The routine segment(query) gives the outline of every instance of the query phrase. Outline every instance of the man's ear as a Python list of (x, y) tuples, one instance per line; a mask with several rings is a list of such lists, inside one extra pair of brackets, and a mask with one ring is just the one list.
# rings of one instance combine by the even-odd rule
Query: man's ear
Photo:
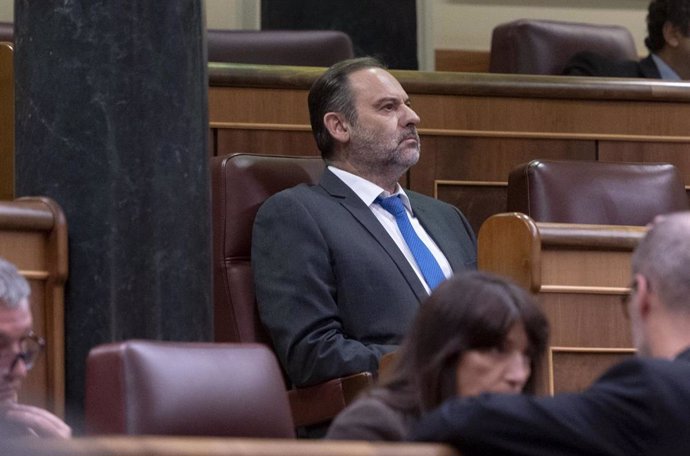
[(637, 289), (636, 293), (638, 294), (637, 300), (639, 308), (637, 310), (642, 318), (646, 318), (649, 314), (652, 309), (652, 306), (655, 304), (651, 298), (651, 292), (650, 284), (648, 278), (641, 274), (636, 274), (635, 279), (637, 283)]
[(349, 131), (350, 126), (343, 116), (339, 113), (333, 112), (325, 113), (324, 120), (324, 124), (334, 139), (339, 142), (344, 143), (349, 141), (350, 132)]
[(666, 21), (662, 27), (662, 31), (666, 44), (674, 48), (678, 46), (680, 42), (679, 38), (680, 32), (677, 27), (670, 22), (671, 21)]

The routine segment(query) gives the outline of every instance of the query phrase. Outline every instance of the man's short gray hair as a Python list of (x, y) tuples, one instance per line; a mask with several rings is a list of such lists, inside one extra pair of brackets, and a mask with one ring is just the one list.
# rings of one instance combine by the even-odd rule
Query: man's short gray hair
[(667, 309), (690, 314), (690, 212), (679, 212), (664, 216), (652, 226), (646, 236), (639, 244), (632, 257), (632, 270), (634, 274), (640, 274), (644, 276), (650, 281), (651, 291), (655, 292)]
[(10, 309), (14, 309), (19, 307), (24, 299), (28, 299), (30, 292), (30, 288), (26, 279), (21, 275), (13, 264), (1, 258), (0, 259), (0, 306)]

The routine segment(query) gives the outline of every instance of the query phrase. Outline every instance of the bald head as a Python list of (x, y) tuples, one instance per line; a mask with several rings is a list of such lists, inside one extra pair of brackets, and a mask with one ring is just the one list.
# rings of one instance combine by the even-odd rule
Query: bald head
[(641, 274), (649, 280), (651, 291), (655, 292), (668, 311), (690, 315), (690, 212), (680, 212), (664, 216), (652, 226), (633, 254), (632, 265), (633, 274)]
[(1, 258), (0, 259), (0, 306), (9, 310), (18, 308), (23, 305), (25, 305), (30, 294), (30, 288), (25, 278), (21, 275), (13, 264)]

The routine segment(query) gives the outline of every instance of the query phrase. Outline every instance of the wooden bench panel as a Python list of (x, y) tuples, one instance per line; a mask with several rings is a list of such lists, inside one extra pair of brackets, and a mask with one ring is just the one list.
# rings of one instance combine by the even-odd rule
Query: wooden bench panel
[(478, 237), (478, 265), (480, 269), (508, 276), (535, 294), (550, 323), (551, 334), (547, 356), (537, 373), (537, 388), (540, 393), (549, 393), (582, 390), (607, 368), (624, 357), (634, 353), (628, 320), (625, 316), (621, 304), (621, 297), (628, 293), (631, 274), (630, 263), (632, 252), (646, 232), (646, 227), (537, 223), (523, 213), (505, 213), (492, 216), (483, 224)]
[[(466, 214), (476, 231), (489, 215), (505, 211), (505, 185), (510, 170), (517, 165), (537, 158), (624, 161), (667, 161), (678, 167), (686, 185), (690, 185), (690, 138), (686, 119), (690, 118), (690, 84), (627, 79), (441, 72), (392, 71), (411, 97), (412, 105), (422, 119), (419, 129), (422, 140), (422, 153), (419, 163), (410, 170), (404, 181), (409, 188), (454, 204)], [(209, 126), (217, 135), (217, 148), (210, 153), (217, 155), (239, 152), (299, 155), (318, 153), (311, 137), (306, 99), (310, 85), (325, 69), (319, 68), (209, 64)]]

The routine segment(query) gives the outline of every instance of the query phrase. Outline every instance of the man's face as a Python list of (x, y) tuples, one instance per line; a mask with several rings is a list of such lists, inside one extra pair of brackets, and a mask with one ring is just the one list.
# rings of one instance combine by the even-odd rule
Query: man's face
[(20, 351), (19, 345), (21, 338), (29, 334), (32, 328), (32, 318), (28, 302), (26, 299), (16, 309), (7, 309), (0, 305), (0, 405), (9, 402), (16, 402), (19, 389), (22, 381), (27, 374), (27, 370), (23, 362), (17, 362), (11, 372), (9, 369), (16, 356)]
[(690, 30), (683, 30), (677, 27), (668, 21), (664, 26), (664, 38), (666, 42), (664, 46), (661, 50), (657, 51), (657, 55), (663, 59), (679, 76), (682, 80), (690, 80)]
[(686, 80), (690, 79), (690, 35), (682, 35), (679, 39), (678, 48), (679, 58), (679, 62), (676, 67), (678, 67), (676, 71), (682, 79)]
[(403, 173), (419, 159), (420, 143), (416, 128), (420, 120), (418, 116), (410, 107), (409, 98), (397, 80), (387, 71), (377, 68), (371, 68), (352, 73), (349, 77), (350, 88), (353, 94), (358, 119), (350, 126), (350, 140), (348, 146), (348, 160), (359, 168), (363, 166), (371, 172), (377, 172), (383, 175), (388, 174), (392, 171)]

